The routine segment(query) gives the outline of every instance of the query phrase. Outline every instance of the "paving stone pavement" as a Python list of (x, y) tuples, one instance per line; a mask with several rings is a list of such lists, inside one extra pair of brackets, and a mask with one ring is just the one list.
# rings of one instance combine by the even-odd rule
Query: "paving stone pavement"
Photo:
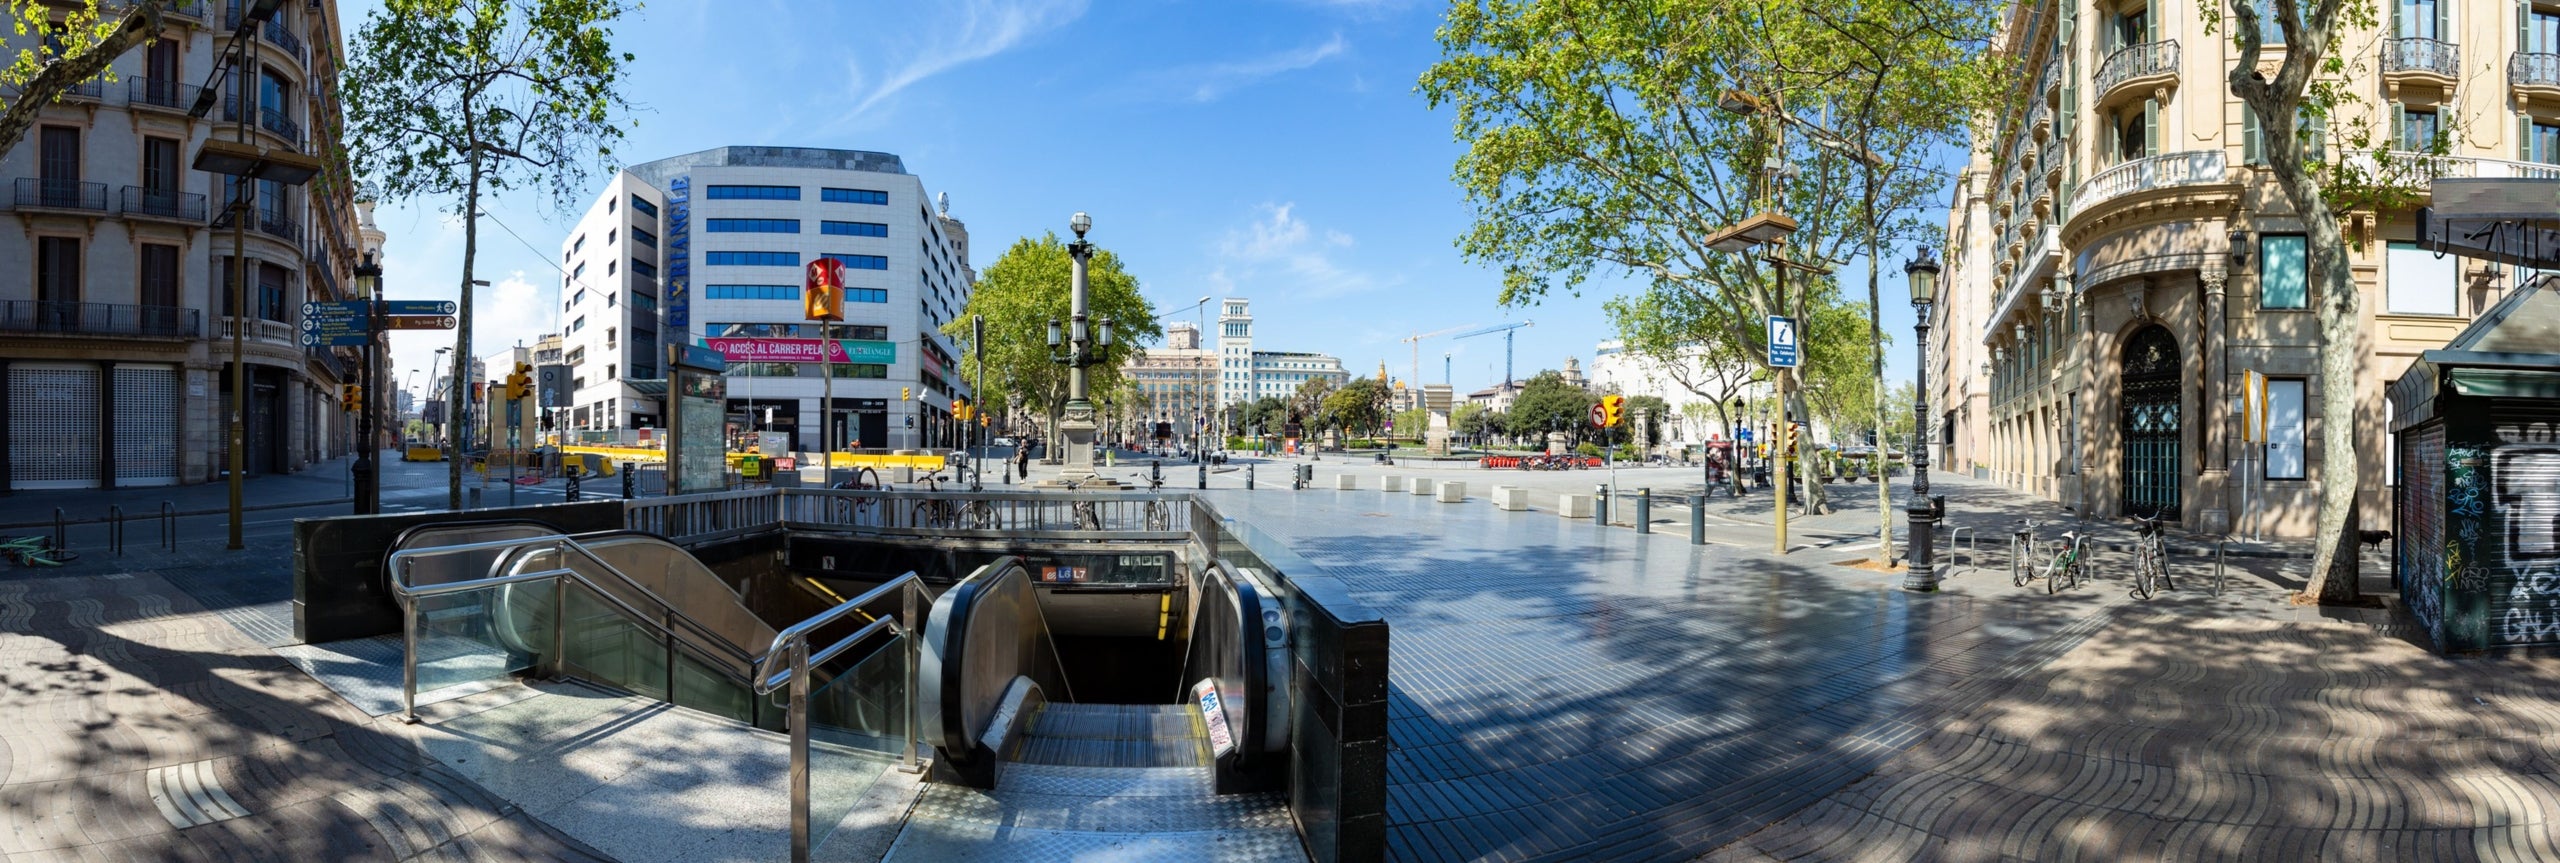
[[(356, 710), (156, 571), (121, 571), (92, 559), (55, 574), (0, 571), (0, 775), (0, 857), (11, 862), (63, 860), (595, 860), (604, 859), (424, 756), (406, 727)], [(219, 590), (232, 586), (218, 575), (202, 573)]]

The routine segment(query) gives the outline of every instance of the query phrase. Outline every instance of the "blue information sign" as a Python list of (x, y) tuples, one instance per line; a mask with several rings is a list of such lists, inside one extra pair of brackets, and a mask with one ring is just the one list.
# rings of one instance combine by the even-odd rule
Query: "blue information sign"
[(363, 333), (335, 333), (305, 332), (301, 337), (301, 342), (304, 346), (355, 347), (366, 345), (370, 340), (370, 336)]
[(1796, 322), (1788, 317), (1771, 315), (1767, 320), (1768, 365), (1775, 367), (1796, 367), (1799, 363), (1799, 342)]
[(318, 317), (363, 318), (366, 314), (366, 301), (360, 300), (308, 302), (302, 303), (302, 313), (306, 319)]
[(1740, 442), (1747, 443), (1752, 443), (1755, 439), (1753, 430), (1749, 428), (1743, 428), (1736, 431), (1736, 437)]
[(369, 320), (360, 317), (350, 318), (313, 316), (304, 318), (301, 325), (302, 330), (307, 333), (363, 333), (370, 331)]
[(458, 313), (458, 304), (452, 301), (387, 300), (383, 302), (383, 314), (391, 316), (450, 316)]

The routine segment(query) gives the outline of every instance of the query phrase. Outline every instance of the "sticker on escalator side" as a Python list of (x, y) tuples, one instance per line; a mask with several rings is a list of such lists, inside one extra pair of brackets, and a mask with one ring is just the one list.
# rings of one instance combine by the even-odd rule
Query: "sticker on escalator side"
[(1212, 744), (1214, 756), (1222, 757), (1235, 749), (1233, 735), (1214, 680), (1204, 680), (1194, 685), (1195, 702), (1200, 710)]

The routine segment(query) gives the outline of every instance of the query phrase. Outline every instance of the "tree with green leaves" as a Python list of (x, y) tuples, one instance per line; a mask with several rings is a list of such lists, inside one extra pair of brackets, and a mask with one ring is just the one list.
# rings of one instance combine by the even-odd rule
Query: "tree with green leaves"
[[(1064, 327), (1072, 312), (1072, 261), (1065, 243), (1053, 233), (1019, 239), (983, 271), (964, 309), (942, 331), (960, 341), (963, 379), (980, 381), (979, 356), (984, 356), (983, 381), (988, 395), (1048, 418), (1043, 427), (1055, 436), (1067, 401), (1068, 372), (1047, 342), (1047, 327), (1055, 320)], [(1088, 262), (1089, 314), (1096, 327), (1103, 318), (1112, 321), (1113, 344), (1096, 348), (1097, 362), (1086, 370), (1088, 388), (1096, 394), (1119, 393), (1125, 381), (1125, 362), (1142, 351), (1136, 345), (1163, 337), (1161, 327), (1138, 282), (1115, 252), (1097, 246)], [(971, 344), (973, 316), (984, 317), (985, 346)]]
[[(344, 155), (360, 181), (378, 201), (392, 202), (421, 197), (446, 198), (465, 226), (453, 369), (457, 390), (470, 378), (473, 288), (482, 197), (521, 188), (544, 191), (552, 205), (564, 209), (585, 193), (593, 169), (612, 169), (613, 145), (625, 136), (618, 117), (631, 107), (621, 92), (633, 54), (613, 50), (610, 28), (635, 6), (626, 0), (385, 0), (347, 43), (351, 50), (340, 88), (345, 127), (333, 140), (355, 143)], [(450, 464), (448, 506), (461, 507), (462, 465), (458, 458)]]
[[(2356, 99), (2347, 87), (2347, 56), (2337, 43), (2343, 33), (2369, 31), (2378, 23), (2372, 0), (2230, 0), (2228, 22), (2221, 19), (2221, 3), (2200, 2), (2209, 29), (2226, 24), (2237, 53), (2226, 79), (2229, 90), (2255, 118), (2261, 132), (2263, 161), (2307, 233), (2308, 279), (2319, 299), (2321, 414), (2331, 418), (2354, 418), (2360, 330), (2359, 299), (2339, 214), (2389, 194), (2393, 175), (2364, 175), (2343, 159), (2344, 176), (2332, 175), (2316, 132), (2303, 127), (2319, 123)], [(2313, 571), (2297, 601), (2331, 604), (2353, 602), (2358, 595), (2359, 563), (2354, 526), (2360, 470), (2354, 421), (2322, 422), (2319, 494)], [(2281, 37), (2282, 59), (2272, 79), (2264, 75), (2260, 62), (2270, 32)]]
[(1387, 384), (1375, 378), (1359, 377), (1325, 395), (1323, 403), (1324, 424), (1329, 428), (1341, 429), (1348, 433), (1374, 434), (1387, 423), (1390, 394)]
[(1542, 448), (1548, 432), (1565, 432), (1571, 440), (1579, 440), (1588, 425), (1589, 410), (1597, 397), (1582, 388), (1567, 382), (1559, 372), (1545, 369), (1524, 382), (1507, 415), (1508, 432), (1516, 438), (1525, 439), (1532, 448)]
[(1290, 419), (1318, 430), (1324, 429), (1324, 404), (1335, 388), (1334, 384), (1326, 378), (1316, 377), (1303, 381), (1287, 402)]
[(155, 40), (161, 31), (161, 16), (167, 0), (142, 0), (125, 4), (120, 14), (106, 15), (99, 0), (6, 0), (15, 37), (36, 36), (17, 51), (0, 73), (0, 124), (0, 154), (12, 150), (35, 121), (44, 105), (56, 102), (74, 86), (93, 80), (113, 80), (111, 63), (126, 52)]
[[(1603, 269), (1637, 275), (1658, 290), (1695, 295), (1709, 325), (1765, 367), (1765, 316), (1820, 307), (1836, 287), (1827, 276), (1782, 272), (1762, 254), (1732, 254), (1708, 246), (1716, 232), (1767, 211), (1781, 210), (1796, 223), (1783, 259), (1802, 263), (1840, 260), (1938, 200), (1927, 178), (1880, 176), (1861, 186), (1871, 154), (1893, 163), (1921, 164), (1935, 144), (1961, 132), (1974, 107), (1994, 94), (2001, 64), (1984, 50), (2003, 9), (1970, 0), (1912, 0), (1891, 4), (1820, 4), (1781, 0), (1662, 5), (1571, 0), (1460, 0), (1438, 32), (1444, 56), (1423, 75), (1419, 88), (1433, 106), (1454, 108), (1456, 137), (1467, 145), (1454, 176), (1476, 209), (1473, 227), (1457, 241), (1464, 256), (1500, 267), (1505, 304), (1531, 305), (1555, 290), (1574, 293)], [(1839, 135), (1804, 133), (1863, 105), (1875, 106), (1872, 128), (1909, 128), (1911, 133), (1847, 145)], [(1831, 344), (1804, 339), (1811, 362), (1828, 352), (1871, 358), (1873, 339)], [(1901, 42), (1880, 60), (1869, 47), (1886, 37)], [(1807, 484), (1806, 506), (1821, 508), (1820, 486)], [(1807, 415), (1800, 397), (1791, 412)]]

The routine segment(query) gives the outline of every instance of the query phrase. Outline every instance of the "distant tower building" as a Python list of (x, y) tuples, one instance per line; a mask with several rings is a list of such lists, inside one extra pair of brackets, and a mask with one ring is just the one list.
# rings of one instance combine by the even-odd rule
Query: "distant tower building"
[(1586, 386), (1586, 380), (1581, 371), (1578, 358), (1568, 356), (1561, 374), (1564, 382), (1572, 386), (1581, 387)]
[(1249, 299), (1231, 297), (1223, 300), (1220, 318), (1219, 359), (1220, 367), (1219, 405), (1223, 406), (1251, 401), (1255, 397), (1253, 380), (1252, 317), (1249, 312)]

